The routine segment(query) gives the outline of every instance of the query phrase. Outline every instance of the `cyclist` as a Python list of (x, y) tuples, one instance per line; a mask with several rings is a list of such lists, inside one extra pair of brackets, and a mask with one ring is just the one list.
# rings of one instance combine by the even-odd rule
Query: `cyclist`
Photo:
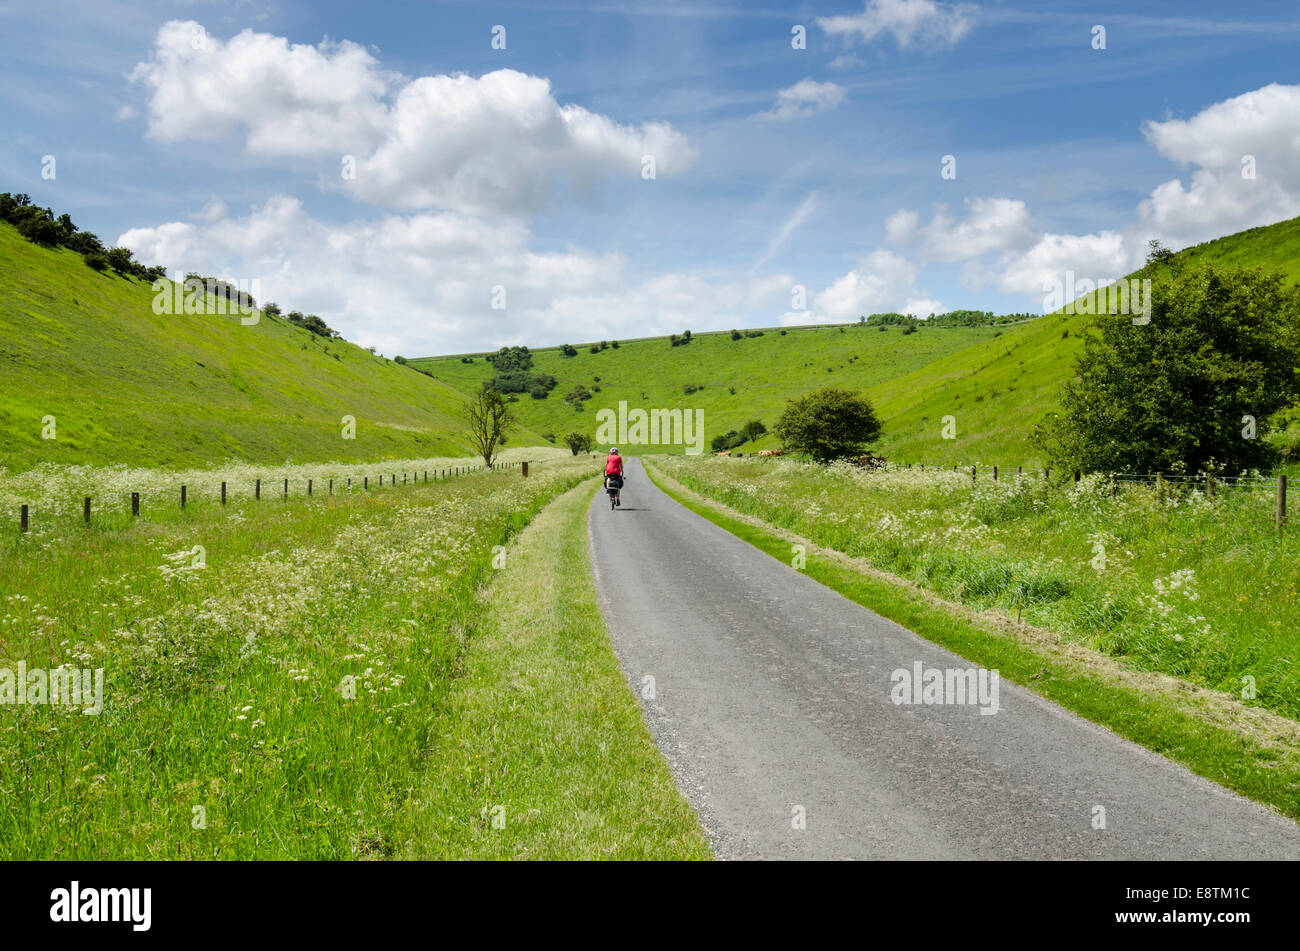
[(624, 471), (623, 458), (619, 455), (617, 447), (611, 447), (605, 463), (604, 485), (607, 491), (613, 490), (614, 506), (621, 506), (621, 490), (624, 479)]

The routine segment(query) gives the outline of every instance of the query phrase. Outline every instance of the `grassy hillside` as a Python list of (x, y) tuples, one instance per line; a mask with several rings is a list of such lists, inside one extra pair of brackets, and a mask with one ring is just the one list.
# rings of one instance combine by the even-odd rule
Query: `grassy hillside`
[[(547, 398), (538, 401), (524, 393), (514, 406), (521, 420), (532, 430), (561, 437), (572, 430), (595, 434), (597, 412), (627, 400), (629, 408), (702, 408), (708, 439), (757, 418), (771, 427), (787, 400), (817, 386), (832, 384), (877, 393), (895, 379), (928, 366), (940, 365), (1006, 328), (928, 327), (907, 335), (902, 327), (789, 328), (785, 334), (770, 329), (761, 336), (732, 340), (729, 333), (698, 334), (687, 346), (671, 347), (666, 337), (632, 341), (592, 354), (584, 345), (574, 357), (564, 357), (558, 349), (534, 350), (534, 370), (553, 375), (560, 381)], [(410, 361), (458, 390), (470, 391), (495, 373), (481, 355), (468, 365), (456, 357), (421, 358)], [(580, 410), (566, 403), (563, 397), (578, 383), (594, 393)], [(689, 394), (684, 391), (689, 386), (704, 387)]]
[[(940, 366), (924, 367), (892, 382), (889, 394), (882, 393), (879, 407), (887, 419), (883, 453), (899, 460), (941, 464), (972, 462), (1013, 465), (1038, 461), (1037, 452), (1028, 445), (1027, 437), (1042, 415), (1057, 408), (1058, 391), (1069, 376), (1082, 342), (1080, 334), (1091, 317), (1055, 313), (1010, 330), (1004, 336), (976, 345)], [(1213, 240), (1177, 253), (1178, 266), (1186, 268), (1211, 262), (1231, 266), (1259, 266), (1284, 273), (1292, 284), (1300, 282), (1300, 222), (1299, 218)], [(956, 418), (957, 439), (941, 439), (940, 419), (949, 413)]]
[[(46, 250), (24, 240), (10, 225), (0, 223), (0, 466), (19, 472), (44, 462), (86, 464), (119, 463), (149, 466), (201, 465), (233, 458), (254, 462), (361, 460), (465, 453), (467, 446), (455, 415), (462, 396), (441, 383), (345, 342), (320, 338), (283, 320), (264, 317), (254, 326), (242, 326), (237, 316), (159, 316), (152, 313), (153, 290), (137, 280), (90, 269), (79, 255), (67, 250)], [(341, 419), (347, 414), (356, 418), (355, 439), (343, 440)], [(55, 416), (55, 439), (42, 439), (42, 418)], [(525, 441), (541, 442), (534, 434), (522, 434)]]
[[(707, 439), (757, 417), (771, 427), (788, 399), (829, 383), (865, 391), (885, 418), (885, 432), (878, 449), (891, 459), (932, 464), (1033, 464), (1041, 461), (1027, 440), (1038, 419), (1057, 407), (1059, 390), (1071, 373), (1089, 316), (1058, 313), (1011, 326), (978, 328), (924, 327), (909, 335), (900, 327), (790, 328), (784, 336), (769, 330), (764, 336), (733, 341), (728, 333), (699, 335), (690, 345), (672, 348), (664, 338), (631, 342), (592, 355), (584, 345), (568, 359), (554, 349), (536, 352), (535, 367), (561, 381), (545, 401), (523, 395), (516, 405), (520, 417), (534, 430), (559, 436), (572, 430), (595, 433), (597, 411), (627, 400), (631, 408), (704, 408)], [(1228, 236), (1179, 252), (1181, 267), (1211, 262), (1270, 268), (1300, 282), (1300, 218)], [(481, 357), (465, 365), (458, 356), (412, 360), (455, 388), (469, 390), (493, 374)], [(579, 412), (563, 402), (563, 396), (577, 383), (603, 387)], [(942, 439), (944, 416), (955, 417), (956, 439)], [(768, 436), (744, 449), (778, 445), (775, 437)], [(705, 385), (702, 391), (684, 394), (686, 384)]]

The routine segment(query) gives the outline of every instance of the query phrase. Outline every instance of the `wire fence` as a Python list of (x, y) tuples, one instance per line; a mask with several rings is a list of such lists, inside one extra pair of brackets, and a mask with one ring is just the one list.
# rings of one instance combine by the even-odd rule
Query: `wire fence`
[[(1287, 516), (1287, 477), (1285, 473), (1268, 474), (1249, 472), (1231, 476), (1203, 473), (1194, 476), (1156, 472), (1111, 472), (1103, 474), (1116, 489), (1125, 486), (1150, 485), (1159, 488), (1198, 490), (1212, 498), (1220, 491), (1256, 491), (1271, 490), (1274, 496), (1274, 526), (1280, 531), (1285, 527)], [(939, 473), (968, 473), (973, 484), (982, 476), (993, 481), (1034, 478), (1050, 482), (1054, 472), (1063, 483), (1082, 481), (1083, 473), (1076, 471), (1066, 473), (1048, 468), (1005, 467), (996, 465), (978, 464), (945, 466), (889, 462), (880, 457), (868, 456), (853, 461), (864, 469), (877, 471), (904, 470)]]
[[(278, 495), (282, 501), (292, 497), (309, 498), (318, 495), (334, 496), (337, 487), (340, 492), (371, 491), (371, 474), (341, 478), (293, 480), (286, 478), (264, 482), (259, 478), (253, 480), (251, 500), (258, 501)], [(445, 481), (488, 469), (495, 472), (519, 470), (524, 478), (529, 475), (530, 461), (495, 462), (491, 466), (477, 465), (456, 466), (415, 471), (390, 470), (376, 474), (375, 488), (397, 488), (399, 473), (402, 487)], [(29, 504), (22, 504), (19, 509), (19, 533), (29, 533), (35, 512)], [(194, 499), (187, 484), (180, 484), (177, 498), (179, 509), (184, 511)], [(91, 495), (82, 498), (82, 520), (87, 526), (92, 523), (94, 500)], [(141, 513), (141, 493), (133, 490), (130, 494), (131, 517), (139, 517)], [(219, 503), (225, 507), (233, 496), (228, 481), (220, 481)], [(294, 488), (301, 493), (295, 496)]]

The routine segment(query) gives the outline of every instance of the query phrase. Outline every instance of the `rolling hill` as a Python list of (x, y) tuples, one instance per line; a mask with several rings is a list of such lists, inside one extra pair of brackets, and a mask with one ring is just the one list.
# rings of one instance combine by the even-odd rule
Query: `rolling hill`
[[(463, 397), (449, 386), (342, 340), (322, 338), (283, 319), (264, 316), (253, 326), (243, 326), (237, 316), (155, 316), (152, 289), (134, 278), (93, 270), (73, 251), (44, 249), (24, 240), (11, 225), (0, 225), (0, 467), (19, 472), (43, 463), (197, 466), (234, 459), (252, 462), (364, 461), (468, 452), (456, 412)], [(343, 439), (343, 416), (355, 417), (355, 439)], [(54, 417), (54, 438), (42, 438), (46, 416)], [(543, 442), (536, 434), (522, 433), (524, 442)]]
[[(534, 368), (560, 381), (547, 398), (536, 400), (523, 393), (514, 405), (522, 422), (532, 430), (560, 438), (569, 431), (596, 433), (596, 413), (627, 401), (630, 408), (703, 408), (708, 439), (757, 418), (771, 427), (787, 400), (820, 386), (835, 385), (865, 391), (886, 421), (879, 450), (891, 459), (944, 465), (969, 464), (1032, 465), (1041, 461), (1027, 439), (1039, 417), (1056, 408), (1060, 388), (1070, 375), (1089, 316), (1059, 312), (1017, 324), (994, 327), (925, 327), (908, 335), (903, 328), (850, 325), (765, 331), (762, 337), (733, 339), (729, 333), (697, 334), (689, 345), (672, 347), (666, 337), (631, 341), (592, 354), (587, 343), (567, 358), (556, 347), (534, 351)], [(1300, 222), (1299, 218), (1209, 241), (1176, 254), (1178, 267), (1208, 262), (1263, 267), (1285, 273), (1293, 284), (1300, 281)], [(411, 360), (454, 388), (469, 391), (493, 375), (493, 368), (479, 354), (466, 364), (459, 355)], [(593, 393), (579, 410), (566, 403), (563, 396), (579, 383)], [(943, 416), (955, 417), (956, 439), (942, 439)], [(771, 435), (743, 447), (741, 451), (778, 445)], [(646, 446), (650, 451), (681, 451), (682, 446)], [(687, 394), (687, 386), (704, 387)]]

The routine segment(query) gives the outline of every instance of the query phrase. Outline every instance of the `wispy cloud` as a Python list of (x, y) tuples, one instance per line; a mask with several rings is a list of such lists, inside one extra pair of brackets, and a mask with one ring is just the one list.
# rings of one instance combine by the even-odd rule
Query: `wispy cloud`
[(755, 273), (775, 255), (791, 236), (812, 214), (816, 207), (816, 192), (810, 192), (800, 203), (776, 232), (764, 254), (753, 265), (750, 270), (751, 275)]
[(833, 82), (820, 83), (807, 77), (788, 88), (779, 91), (773, 108), (765, 112), (758, 114), (760, 118), (778, 121), (785, 121), (804, 118), (830, 110), (841, 104), (846, 96), (844, 88)]
[(859, 40), (868, 43), (885, 34), (892, 35), (900, 48), (922, 47), (929, 48), (948, 48), (960, 41), (973, 27), (979, 8), (969, 3), (946, 4), (935, 0), (868, 0), (861, 13), (817, 18), (816, 23), (827, 34), (840, 37), (847, 41)]

